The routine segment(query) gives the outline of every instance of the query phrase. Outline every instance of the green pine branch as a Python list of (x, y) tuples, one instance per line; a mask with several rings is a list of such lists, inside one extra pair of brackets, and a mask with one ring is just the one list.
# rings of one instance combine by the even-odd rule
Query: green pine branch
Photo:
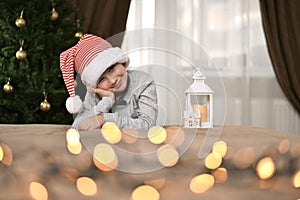
[[(68, 124), (72, 122), (72, 116), (65, 110), (65, 101), (68, 96), (62, 77), (59, 65), (59, 54), (66, 49), (74, 45), (79, 40), (73, 36), (78, 30), (76, 20), (70, 17), (78, 9), (64, 0), (55, 0), (55, 8), (59, 15), (58, 19), (54, 21), (50, 19), (52, 8), (52, 2), (48, 0), (1, 0), (0, 5), (1, 12), (0, 18), (0, 82), (2, 87), (6, 84), (10, 77), (10, 83), (14, 89), (12, 93), (7, 93), (2, 89), (0, 91), (0, 123), (53, 123)], [(43, 91), (47, 91), (47, 100), (51, 105), (51, 109), (47, 112), (43, 112), (39, 107), (41, 102), (44, 100)], [(26, 51), (27, 55), (24, 60), (19, 60), (15, 57), (22, 44), (23, 41), (22, 49)], [(20, 16), (22, 10), (26, 25), (20, 28), (16, 26), (15, 22)]]

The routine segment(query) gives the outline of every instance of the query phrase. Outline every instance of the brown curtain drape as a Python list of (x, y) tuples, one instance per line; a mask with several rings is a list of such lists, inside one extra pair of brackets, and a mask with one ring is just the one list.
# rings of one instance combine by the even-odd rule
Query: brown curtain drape
[(300, 0), (260, 0), (260, 6), (264, 31), (269, 53), (278, 82), (287, 98), (298, 112), (300, 115), (300, 11)]
[[(106, 39), (117, 34), (121, 33), (125, 30), (127, 18), (131, 0), (69, 0), (78, 7), (77, 18), (84, 18), (82, 25), (85, 31), (86, 32), (100, 36)], [(120, 46), (122, 41), (114, 41), (113, 46)], [(122, 37), (119, 38), (122, 39)]]

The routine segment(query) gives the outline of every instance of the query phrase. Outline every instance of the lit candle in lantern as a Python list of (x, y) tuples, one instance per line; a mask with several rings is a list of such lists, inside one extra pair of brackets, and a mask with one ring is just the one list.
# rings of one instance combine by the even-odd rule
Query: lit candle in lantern
[(185, 91), (186, 97), (186, 108), (184, 112), (184, 128), (213, 128), (213, 95), (214, 91), (205, 83), (206, 78), (204, 74), (202, 69), (198, 68), (193, 71), (193, 82), (191, 86)]

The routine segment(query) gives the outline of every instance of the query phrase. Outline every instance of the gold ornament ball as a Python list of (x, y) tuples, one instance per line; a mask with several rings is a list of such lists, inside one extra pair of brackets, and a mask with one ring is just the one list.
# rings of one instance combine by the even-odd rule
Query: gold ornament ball
[(76, 36), (74, 37), (80, 39), (83, 35), (83, 33), (79, 31), (80, 32), (76, 32), (74, 36)]
[(50, 19), (53, 21), (57, 20), (59, 16), (58, 12), (57, 12), (54, 8), (51, 13)]
[(13, 92), (13, 89), (14, 91), (12, 84), (11, 86), (9, 82), (7, 82), (3, 87), (4, 92), (9, 93)]
[(51, 107), (51, 105), (47, 100), (46, 98), (42, 103), (41, 101), (40, 108), (41, 110), (45, 112), (49, 111)]
[(21, 47), (16, 53), (16, 57), (18, 60), (22, 60), (26, 58), (27, 56), (26, 50), (25, 52)]
[(17, 18), (19, 19), (16, 19), (15, 23), (17, 27), (23, 27), (27, 24), (26, 23), (25, 19), (21, 18)]

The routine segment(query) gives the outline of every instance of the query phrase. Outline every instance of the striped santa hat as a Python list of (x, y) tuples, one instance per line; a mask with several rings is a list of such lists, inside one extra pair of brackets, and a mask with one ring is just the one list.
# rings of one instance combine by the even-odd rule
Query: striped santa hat
[(102, 38), (91, 34), (84, 34), (81, 38), (76, 45), (65, 51), (60, 54), (60, 68), (62, 72), (63, 78), (70, 97), (69, 96), (66, 102), (66, 106), (67, 110), (71, 113), (77, 113), (81, 111), (83, 107), (82, 101), (78, 95), (75, 95), (74, 74), (74, 68), (77, 73), (81, 75), (81, 79), (84, 84), (96, 88), (99, 79), (103, 72), (108, 68), (113, 65), (117, 63), (124, 63), (126, 68), (129, 63), (129, 59), (127, 55), (118, 47), (114, 47), (108, 42)]

